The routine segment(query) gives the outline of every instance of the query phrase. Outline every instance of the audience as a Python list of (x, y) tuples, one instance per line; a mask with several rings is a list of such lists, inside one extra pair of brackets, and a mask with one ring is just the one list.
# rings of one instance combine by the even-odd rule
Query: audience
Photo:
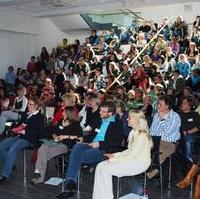
[(82, 164), (96, 164), (104, 160), (104, 154), (119, 151), (121, 144), (123, 140), (123, 129), (121, 121), (117, 120), (115, 116), (115, 106), (111, 101), (106, 101), (101, 105), (100, 110), (100, 115), (102, 119), (97, 128), (91, 133), (93, 138), (91, 143), (77, 143), (73, 148), (70, 154), (68, 167), (66, 173), (66, 182), (67, 180), (66, 189), (70, 192), (64, 192), (60, 194), (57, 198), (62, 198), (71, 196), (72, 191), (76, 190), (76, 185), (78, 174)]
[[(135, 151), (134, 144), (138, 140), (130, 140), (136, 136), (135, 132), (145, 127), (133, 126), (140, 129), (130, 131), (127, 122), (128, 113), (130, 109), (130, 119), (143, 111), (148, 124), (151, 136), (161, 137), (160, 148), (160, 163), (163, 164), (169, 156), (176, 152), (176, 144), (182, 145), (182, 153), (189, 162), (194, 161), (191, 143), (197, 142), (196, 136), (199, 136), (199, 112), (193, 112), (195, 108), (199, 111), (200, 89), (200, 22), (198, 15), (194, 22), (191, 37), (186, 22), (182, 16), (178, 16), (175, 21), (168, 22), (168, 18), (164, 16), (159, 24), (151, 20), (144, 19), (133, 21), (130, 26), (121, 28), (118, 32), (113, 30), (91, 31), (91, 35), (85, 39), (85, 44), (77, 40), (71, 45), (66, 38), (49, 52), (46, 47), (41, 48), (40, 57), (32, 56), (26, 70), (19, 68), (16, 75), (14, 66), (9, 66), (5, 77), (0, 86), (1, 103), (0, 128), (0, 134), (4, 131), (6, 121), (11, 120), (17, 121), (25, 110), (29, 99), (28, 111), (32, 111), (31, 104), (35, 104), (33, 112), (39, 110), (36, 102), (31, 101), (32, 97), (39, 96), (45, 116), (46, 106), (56, 107), (54, 117), (45, 131), (50, 133), (56, 129), (68, 137), (70, 123), (62, 129), (58, 128), (64, 120), (68, 120), (70, 116), (66, 114), (66, 110), (73, 108), (75, 120), (79, 117), (80, 121), (75, 121), (77, 130), (81, 125), (84, 141), (74, 145), (70, 154), (68, 169), (66, 171), (67, 189), (72, 190), (76, 188), (77, 176), (82, 164), (94, 165), (104, 160), (104, 154), (119, 151), (123, 140), (123, 148), (128, 146), (126, 138), (129, 136), (128, 149), (119, 154), (123, 154), (131, 150), (130, 155), (134, 152), (136, 161), (139, 154)], [(2, 173), (1, 182), (10, 176), (16, 153), (20, 150), (32, 143), (32, 136), (28, 132), (28, 124), (24, 135), (4, 139), (0, 144), (0, 150), (6, 150), (7, 155), (2, 158), (4, 163)], [(67, 151), (68, 145), (61, 145), (51, 148), (57, 152), (52, 154), (49, 149), (45, 151), (46, 143), (40, 147), (38, 161), (36, 165), (36, 178), (32, 181), (36, 184), (44, 181), (47, 160)], [(118, 166), (118, 156), (110, 155), (111, 159), (97, 165), (96, 178), (94, 189), (94, 197), (103, 186), (99, 187), (99, 172), (103, 169), (113, 165), (116, 160)], [(138, 139), (142, 136), (149, 149), (150, 145), (149, 131), (147, 127), (144, 132), (137, 134)], [(149, 170), (147, 177), (151, 178), (159, 173), (158, 167), (154, 170)], [(137, 172), (143, 172), (149, 166), (149, 162), (145, 161), (146, 165)], [(38, 113), (28, 118), (27, 123), (40, 114)], [(67, 191), (57, 197), (69, 197)], [(62, 134), (58, 134), (53, 138), (61, 140)], [(158, 31), (164, 25), (164, 29), (155, 37)], [(7, 105), (10, 101), (12, 108), (7, 110)], [(16, 148), (18, 149), (11, 156), (10, 152)], [(112, 189), (107, 191), (112, 198)], [(45, 156), (43, 163), (41, 159), (43, 152)], [(77, 132), (72, 133), (80, 136), (81, 131)], [(5, 149), (4, 144), (8, 142), (9, 146)], [(145, 47), (144, 53), (138, 53)], [(136, 172), (133, 166), (132, 175)], [(38, 122), (34, 128), (39, 128)], [(58, 146), (63, 149), (57, 151)], [(18, 142), (22, 143), (19, 148)], [(7, 160), (11, 157), (13, 161)], [(124, 171), (129, 172), (129, 168)], [(125, 174), (122, 172), (119, 176)], [(118, 155), (123, 158), (123, 155)]]

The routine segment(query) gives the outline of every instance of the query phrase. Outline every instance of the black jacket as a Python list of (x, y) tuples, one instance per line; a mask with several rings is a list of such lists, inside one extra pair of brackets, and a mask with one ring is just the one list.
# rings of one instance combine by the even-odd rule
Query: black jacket
[[(123, 127), (122, 123), (119, 119), (115, 118), (115, 122), (110, 122), (109, 126), (108, 127), (106, 132), (104, 141), (100, 141), (99, 144), (100, 145), (99, 148), (101, 150), (105, 150), (105, 152), (107, 152), (111, 153), (119, 151), (121, 149), (121, 145), (124, 137), (123, 132)], [(92, 137), (92, 141), (94, 139), (97, 134), (98, 133), (94, 132)], [(100, 122), (98, 128), (96, 129), (100, 129), (102, 122)]]
[(24, 135), (20, 135), (20, 138), (24, 139), (30, 142), (30, 144), (35, 145), (33, 146), (37, 145), (38, 141), (41, 137), (41, 132), (43, 132), (45, 121), (45, 117), (40, 112), (36, 113), (38, 114), (32, 115), (29, 119), (27, 113), (24, 113), (20, 121), (21, 124), (24, 123), (27, 125), (25, 130), (25, 134)]
[[(80, 123), (79, 121), (75, 121), (73, 122), (67, 126), (63, 128), (63, 130), (60, 129), (57, 133), (57, 135), (70, 135), (80, 137), (82, 137), (82, 128), (80, 127)], [(75, 143), (76, 145), (76, 139), (74, 140), (66, 139), (61, 142), (69, 147), (67, 148), (72, 148)]]

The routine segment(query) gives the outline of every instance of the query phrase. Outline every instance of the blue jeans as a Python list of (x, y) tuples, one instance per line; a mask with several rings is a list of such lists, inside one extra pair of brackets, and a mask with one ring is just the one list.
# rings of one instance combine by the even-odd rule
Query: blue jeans
[(102, 151), (97, 148), (93, 148), (87, 144), (85, 143), (79, 143), (75, 145), (74, 145), (73, 149), (70, 155), (69, 160), (68, 168), (66, 172), (66, 180), (72, 180), (76, 182), (78, 176), (78, 172), (80, 169), (82, 164), (96, 164), (104, 160), (103, 153), (104, 155), (104, 151)]
[(12, 171), (13, 166), (15, 162), (16, 156), (18, 152), (29, 146), (29, 142), (26, 140), (22, 139), (17, 136), (15, 137), (10, 137), (0, 142), (0, 158), (2, 163), (3, 163), (0, 174), (3, 176), (8, 178), (10, 175)]
[(184, 136), (186, 147), (186, 158), (191, 159), (192, 157), (191, 158), (192, 154), (192, 145), (196, 140), (197, 139), (196, 134), (192, 135), (186, 135)]

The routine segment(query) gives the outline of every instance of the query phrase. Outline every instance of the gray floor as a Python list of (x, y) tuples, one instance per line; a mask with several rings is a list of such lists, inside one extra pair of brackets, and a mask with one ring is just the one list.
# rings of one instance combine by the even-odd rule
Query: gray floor
[[(30, 162), (30, 153), (27, 162), (28, 163), (27, 182), (28, 183), (24, 184), (23, 179), (23, 159), (22, 154), (19, 154), (17, 158), (16, 165), (17, 168), (14, 170), (12, 175), (10, 179), (4, 183), (0, 185), (0, 199), (53, 199), (61, 190), (61, 186), (53, 186), (42, 184), (35, 186), (31, 186), (29, 183), (31, 179), (31, 176), (33, 172), (33, 166)], [(72, 198), (86, 199), (90, 199), (92, 198), (93, 176), (89, 171), (85, 170), (82, 175), (80, 186), (80, 194)], [(173, 186), (171, 189), (168, 189), (163, 192), (163, 199), (192, 199), (190, 190), (179, 190)], [(158, 187), (159, 180), (152, 181), (148, 181), (148, 191), (150, 199), (161, 199), (160, 189)], [(136, 179), (128, 177), (121, 179), (121, 185), (122, 185), (120, 194), (121, 196), (131, 192), (132, 188), (132, 184)], [(54, 159), (49, 164), (48, 169), (47, 176), (56, 176), (56, 170), (54, 164)], [(114, 188), (116, 193), (116, 181), (114, 178)]]

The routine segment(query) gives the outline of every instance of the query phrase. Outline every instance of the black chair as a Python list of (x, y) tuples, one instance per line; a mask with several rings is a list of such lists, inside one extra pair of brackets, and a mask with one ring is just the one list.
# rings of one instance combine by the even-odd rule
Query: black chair
[[(121, 187), (121, 177), (117, 177), (117, 184), (116, 199), (118, 199), (120, 197)], [(145, 192), (147, 189), (147, 176), (146, 171), (143, 173), (141, 174), (144, 174), (144, 178), (143, 189)]]

